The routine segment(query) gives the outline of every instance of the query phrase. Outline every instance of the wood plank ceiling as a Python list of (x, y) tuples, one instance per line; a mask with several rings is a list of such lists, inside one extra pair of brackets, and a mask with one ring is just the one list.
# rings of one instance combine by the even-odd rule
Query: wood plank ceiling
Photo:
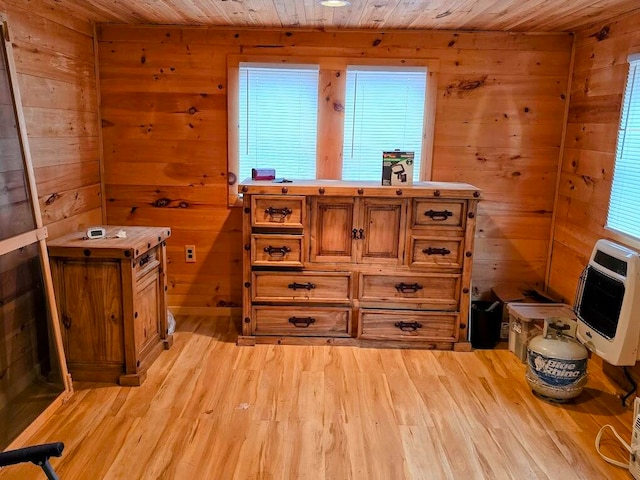
[(67, 0), (43, 0), (59, 7), (63, 5), (73, 14), (98, 23), (157, 24), (258, 27), (287, 27), (337, 29), (446, 29), (535, 32), (572, 31), (578, 27), (627, 13), (640, 8), (638, 0), (431, 0), (351, 0), (350, 5), (340, 8), (323, 7), (318, 0)]

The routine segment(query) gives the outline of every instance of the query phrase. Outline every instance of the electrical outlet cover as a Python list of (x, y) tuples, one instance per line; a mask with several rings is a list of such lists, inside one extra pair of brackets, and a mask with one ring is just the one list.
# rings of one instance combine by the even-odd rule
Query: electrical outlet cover
[(196, 261), (195, 245), (185, 245), (185, 262), (188, 263), (195, 263)]

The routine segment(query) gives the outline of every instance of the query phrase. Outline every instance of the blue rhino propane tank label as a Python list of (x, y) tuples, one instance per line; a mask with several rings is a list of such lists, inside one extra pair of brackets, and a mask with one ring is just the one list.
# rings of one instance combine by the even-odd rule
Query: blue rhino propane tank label
[(529, 350), (528, 355), (528, 365), (532, 374), (537, 377), (542, 382), (548, 385), (558, 387), (567, 387), (579, 381), (586, 373), (587, 359), (572, 360), (552, 358), (545, 356), (533, 351)]

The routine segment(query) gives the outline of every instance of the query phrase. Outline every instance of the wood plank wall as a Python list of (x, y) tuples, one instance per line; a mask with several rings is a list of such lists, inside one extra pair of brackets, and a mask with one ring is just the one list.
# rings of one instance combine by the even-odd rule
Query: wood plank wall
[(596, 240), (600, 238), (607, 238), (624, 243), (623, 239), (604, 229), (606, 221), (615, 157), (618, 124), (627, 71), (627, 57), (630, 51), (640, 52), (640, 12), (605, 22), (600, 22), (576, 33), (575, 61), (572, 82), (568, 123), (558, 194), (549, 281), (550, 290), (573, 303), (580, 274), (587, 263)]
[(43, 221), (48, 228), (50, 237), (54, 238), (74, 230), (102, 222), (102, 207), (98, 133), (99, 129), (96, 87), (95, 58), (93, 43), (93, 26), (88, 18), (81, 18), (55, 1), (26, 2), (18, 0), (0, 0), (0, 8), (7, 16), (19, 82)]
[[(352, 31), (338, 32), (123, 26), (101, 25), (98, 32), (107, 218), (110, 224), (170, 225), (174, 234), (169, 243), (169, 304), (195, 308), (239, 305), (241, 301), (241, 233), (240, 210), (226, 208), (227, 94), (226, 55), (230, 53), (289, 55), (414, 58), (434, 58), (440, 60), (433, 180), (469, 182), (485, 190), (479, 213), (474, 278), (475, 294), (481, 294), (497, 283), (523, 281), (542, 284), (545, 273), (573, 37), (569, 34), (545, 35), (411, 31), (398, 32)], [(197, 264), (184, 263), (184, 244), (196, 244)]]

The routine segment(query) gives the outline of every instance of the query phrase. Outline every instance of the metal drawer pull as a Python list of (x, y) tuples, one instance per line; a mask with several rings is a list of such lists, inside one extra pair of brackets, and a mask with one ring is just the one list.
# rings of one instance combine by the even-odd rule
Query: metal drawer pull
[(300, 328), (306, 328), (310, 326), (311, 324), (315, 323), (315, 318), (311, 317), (290, 317), (289, 319), (289, 323), (293, 324), (295, 327)]
[(287, 207), (279, 208), (271, 207), (271, 206), (266, 209), (265, 208), (265, 213), (269, 215), (270, 217), (275, 218), (279, 220), (283, 220), (284, 218), (292, 213), (292, 210)]
[(316, 285), (312, 283), (299, 283), (295, 282), (288, 285), (288, 288), (294, 290), (301, 289), (308, 290), (315, 289)]
[(400, 321), (402, 322), (397, 322), (393, 325), (402, 331), (407, 332), (413, 332), (420, 328), (424, 327), (421, 323), (417, 322), (404, 322)]
[(450, 250), (444, 247), (440, 248), (441, 247), (429, 247), (422, 250), (423, 254), (430, 255), (439, 254), (444, 256), (450, 254), (451, 252)]
[(409, 284), (403, 283), (399, 283), (395, 285), (396, 290), (402, 293), (414, 293), (418, 291), (419, 290), (423, 289), (423, 286), (417, 283)]
[(447, 218), (453, 216), (452, 212), (447, 210), (441, 211), (429, 210), (424, 213), (424, 215), (430, 217), (432, 220), (437, 221), (443, 221), (447, 220)]
[(141, 267), (148, 263), (150, 260), (150, 254), (147, 254), (139, 260), (139, 267)]
[(267, 246), (268, 247), (264, 247), (264, 252), (265, 252), (270, 256), (275, 256), (282, 257), (286, 255), (287, 253), (292, 252), (290, 248), (286, 246), (279, 247)]

